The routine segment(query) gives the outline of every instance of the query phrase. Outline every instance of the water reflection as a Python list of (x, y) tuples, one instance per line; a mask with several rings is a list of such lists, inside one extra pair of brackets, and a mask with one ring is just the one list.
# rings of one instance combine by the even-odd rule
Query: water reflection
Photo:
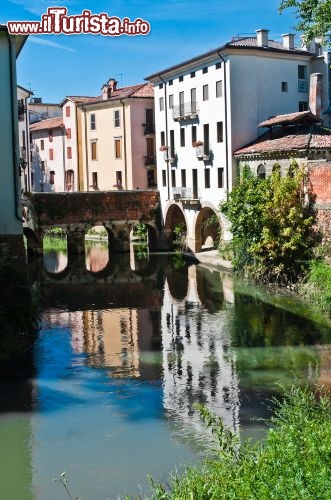
[[(202, 425), (194, 407), (194, 402), (201, 402), (223, 418), (225, 423), (237, 432), (253, 435), (261, 432), (262, 424), (251, 419), (257, 416), (266, 417), (268, 400), (278, 392), (278, 382), (291, 385), (294, 373), (302, 380), (313, 379), (318, 364), (318, 376), (322, 382), (330, 380), (331, 367), (330, 328), (305, 319), (289, 310), (289, 306), (274, 306), (234, 289), (231, 275), (176, 261), (170, 256), (146, 255), (141, 260), (135, 255), (113, 255), (101, 271), (107, 251), (92, 250), (95, 273), (86, 269), (85, 256), (70, 263), (68, 271), (55, 278), (40, 267), (34, 286), (39, 291), (41, 315), (40, 331), (35, 348), (34, 412), (30, 416), (30, 438), (34, 499), (60, 500), (62, 491), (51, 480), (64, 470), (68, 472), (72, 493), (82, 498), (105, 499), (138, 492), (137, 485), (141, 485), (143, 492), (148, 492), (147, 473), (165, 482), (169, 472), (181, 464), (198, 460), (209, 448), (211, 438)], [(7, 496), (13, 500), (22, 500), (14, 496)]]

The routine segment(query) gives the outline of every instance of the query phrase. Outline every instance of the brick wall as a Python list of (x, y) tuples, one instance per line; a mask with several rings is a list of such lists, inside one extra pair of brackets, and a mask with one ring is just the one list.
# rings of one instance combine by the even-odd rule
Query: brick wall
[(328, 246), (331, 244), (331, 162), (329, 161), (311, 164), (310, 165), (309, 169), (310, 175), (310, 179), (313, 191), (316, 195), (316, 205), (318, 210), (317, 217), (317, 224), (323, 234), (323, 243)]

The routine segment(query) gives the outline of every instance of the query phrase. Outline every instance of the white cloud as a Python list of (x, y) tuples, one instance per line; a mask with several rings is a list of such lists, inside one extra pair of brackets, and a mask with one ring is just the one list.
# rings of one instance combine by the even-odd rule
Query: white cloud
[(75, 50), (71, 48), (53, 41), (42, 38), (37, 35), (33, 35), (28, 38), (28, 42), (30, 42), (59, 49), (68, 51), (73, 52), (75, 52)]

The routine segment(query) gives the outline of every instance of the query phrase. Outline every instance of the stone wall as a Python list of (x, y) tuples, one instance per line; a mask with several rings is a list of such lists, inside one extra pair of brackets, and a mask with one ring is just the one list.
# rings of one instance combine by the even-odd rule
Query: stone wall
[(316, 196), (316, 206), (318, 211), (317, 216), (317, 222), (319, 227), (323, 234), (323, 241), (324, 245), (331, 246), (331, 161), (323, 161), (317, 162), (309, 162), (309, 168), (310, 178), (312, 189)]

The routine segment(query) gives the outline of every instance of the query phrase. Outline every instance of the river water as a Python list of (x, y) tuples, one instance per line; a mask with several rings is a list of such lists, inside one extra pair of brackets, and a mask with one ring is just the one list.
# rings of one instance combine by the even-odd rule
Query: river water
[(150, 255), (141, 247), (129, 254), (108, 256), (107, 247), (100, 243), (87, 245), (87, 255), (68, 263), (66, 253), (59, 249), (46, 251), (43, 262), (31, 264), (29, 269), (32, 290), (39, 306), (39, 328), (33, 351), (34, 376), (16, 382), (9, 378), (1, 382), (0, 411), (0, 466), (1, 498), (8, 500), (59, 500), (70, 497), (58, 478), (66, 471), (69, 493), (84, 500), (122, 499), (125, 494), (147, 496), (150, 492), (148, 474), (156, 480), (167, 481), (170, 473), (182, 469), (183, 464), (195, 464), (210, 452), (214, 443), (200, 420), (194, 404), (199, 401), (222, 417), (226, 425), (244, 437), (263, 438), (264, 425), (257, 417), (268, 417), (271, 397), (279, 395), (279, 384), (290, 386), (295, 377), (304, 382), (318, 379), (325, 384), (331, 381), (330, 323), (311, 309), (285, 296), (276, 299), (246, 283), (234, 283), (231, 274), (188, 263), (173, 255)]

